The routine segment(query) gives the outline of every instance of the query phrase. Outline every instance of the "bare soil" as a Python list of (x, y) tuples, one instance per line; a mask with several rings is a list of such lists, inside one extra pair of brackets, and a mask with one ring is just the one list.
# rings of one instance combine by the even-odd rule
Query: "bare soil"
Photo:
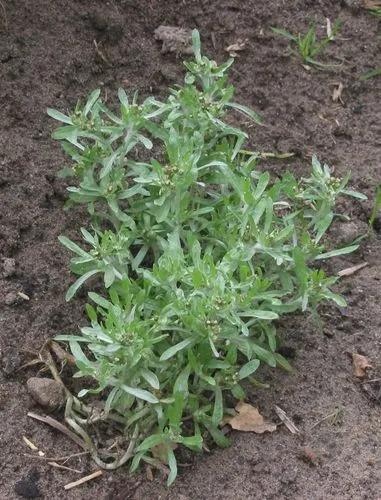
[[(24, 455), (32, 453), (21, 440), (25, 435), (52, 457), (81, 451), (72, 442), (54, 430), (27, 417), (27, 411), (40, 411), (26, 391), (26, 378), (36, 374), (35, 368), (19, 369), (32, 358), (27, 351), (37, 351), (45, 340), (61, 332), (73, 331), (84, 321), (82, 300), (66, 304), (63, 296), (70, 282), (68, 256), (56, 239), (59, 234), (72, 231), (83, 217), (81, 210), (64, 212), (65, 182), (55, 176), (65, 160), (59, 146), (49, 139), (53, 125), (45, 111), (48, 106), (65, 111), (93, 89), (101, 85), (111, 100), (119, 86), (145, 94), (164, 95), (167, 87), (182, 80), (180, 57), (174, 53), (162, 53), (153, 31), (161, 24), (200, 29), (206, 52), (221, 62), (227, 55), (224, 48), (240, 39), (248, 39), (234, 66), (231, 77), (237, 88), (237, 99), (263, 114), (265, 126), (251, 129), (252, 144), (260, 151), (294, 151), (294, 160), (270, 160), (263, 166), (276, 173), (290, 168), (300, 176), (308, 169), (312, 152), (333, 166), (340, 176), (351, 170), (354, 186), (372, 197), (381, 172), (381, 78), (360, 82), (360, 74), (380, 64), (380, 21), (364, 11), (356, 0), (212, 0), (208, 1), (184, 0), (114, 0), (3, 0), (0, 4), (0, 256), (15, 259), (15, 272), (3, 272), (0, 282), (0, 499), (13, 499), (40, 494), (42, 498), (93, 499), (314, 499), (380, 499), (380, 410), (381, 244), (377, 233), (364, 241), (358, 253), (329, 263), (331, 273), (366, 260), (370, 264), (355, 275), (343, 279), (339, 287), (350, 305), (345, 311), (330, 306), (323, 310), (323, 333), (309, 317), (290, 317), (279, 326), (283, 352), (292, 359), (295, 374), (263, 370), (262, 379), (272, 384), (269, 390), (251, 390), (250, 400), (267, 418), (278, 422), (273, 405), (282, 407), (302, 432), (293, 436), (283, 425), (273, 434), (256, 435), (233, 433), (232, 448), (187, 458), (175, 486), (168, 491), (159, 475), (150, 483), (144, 473), (130, 477), (125, 470), (108, 473), (88, 484), (65, 493), (63, 485), (82, 476), (78, 473), (55, 469), (41, 460)], [(305, 31), (310, 21), (316, 21), (323, 35), (326, 18), (343, 20), (343, 30), (321, 59), (339, 65), (329, 71), (305, 70), (296, 59), (287, 55), (287, 43), (269, 32), (271, 26), (284, 27), (292, 31)], [(344, 241), (365, 228), (372, 201), (347, 204), (354, 224), (332, 231), (333, 241)], [(353, 351), (367, 356), (374, 367), (366, 383), (354, 378), (351, 359)], [(66, 464), (87, 474), (96, 467), (83, 457)], [(332, 101), (333, 88), (340, 82), (344, 85), (341, 103)], [(336, 421), (326, 417), (339, 410)], [(27, 301), (16, 292), (28, 295)]]

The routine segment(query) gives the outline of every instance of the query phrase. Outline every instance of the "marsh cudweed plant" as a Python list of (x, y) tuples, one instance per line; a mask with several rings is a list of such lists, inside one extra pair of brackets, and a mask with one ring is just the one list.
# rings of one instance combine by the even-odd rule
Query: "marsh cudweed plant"
[(258, 123), (261, 118), (248, 108), (233, 101), (234, 88), (226, 79), (232, 59), (219, 66), (201, 54), (199, 34), (193, 31), (194, 59), (186, 62), (185, 84), (169, 90), (168, 98), (162, 102), (151, 96), (140, 103), (136, 95), (131, 99), (120, 88), (118, 111), (112, 110), (102, 101), (99, 90), (94, 91), (84, 105), (78, 105), (69, 116), (50, 109), (48, 114), (64, 124), (53, 133), (73, 162), (65, 171), (76, 179), (69, 189), (68, 205), (81, 204), (87, 206), (89, 225), (80, 229), (82, 242), (78, 244), (61, 235), (60, 240), (72, 253), (71, 270), (78, 277), (67, 293), (67, 300), (71, 299), (80, 287), (103, 283), (103, 293), (88, 292), (88, 324), (77, 334), (58, 335), (57, 340), (68, 342), (78, 369), (74, 377), (83, 378), (84, 387), (66, 408), (66, 419), (73, 429), (86, 437), (84, 413), (95, 397), (103, 404), (100, 420), (118, 428), (130, 445), (122, 457), (105, 458), (90, 444), (93, 456), (105, 467), (112, 468), (129, 461), (132, 471), (143, 461), (155, 465), (159, 461), (157, 450), (170, 469), (168, 485), (175, 479), (177, 471), (174, 447), (181, 445), (200, 452), (207, 437), (220, 446), (227, 446), (229, 441), (219, 428), (225, 413), (229, 413), (227, 398), (245, 399), (244, 381), (255, 383), (255, 375), (262, 364), (290, 370), (289, 362), (277, 352), (276, 321), (280, 316), (298, 311), (314, 311), (322, 301), (332, 301), (345, 307), (345, 300), (330, 289), (337, 277), (328, 277), (317, 265), (319, 260), (354, 251), (356, 246), (326, 252), (322, 240), (334, 218), (334, 205), (338, 195), (363, 196), (346, 188), (348, 178), (341, 180), (332, 177), (329, 168), (313, 157), (311, 176), (297, 181), (289, 172), (279, 179), (271, 179), (270, 173), (257, 170), (258, 154), (241, 149), (248, 137), (244, 131), (229, 124), (227, 119), (228, 112), (237, 112)]

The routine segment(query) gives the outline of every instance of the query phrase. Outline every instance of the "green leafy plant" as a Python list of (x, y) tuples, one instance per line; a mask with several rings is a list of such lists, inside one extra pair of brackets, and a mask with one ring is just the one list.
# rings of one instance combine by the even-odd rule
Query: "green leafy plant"
[(326, 47), (334, 38), (341, 26), (341, 24), (337, 19), (332, 27), (332, 33), (328, 36), (324, 37), (320, 40), (318, 40), (316, 30), (316, 24), (311, 24), (306, 34), (299, 34), (295, 35), (283, 29), (273, 27), (271, 28), (274, 33), (287, 39), (291, 42), (290, 51), (293, 54), (301, 58), (304, 64), (310, 65), (322, 68), (333, 66), (316, 61), (317, 56), (323, 52)]
[[(85, 441), (98, 465), (111, 469), (130, 461), (132, 471), (143, 461), (162, 468), (162, 461), (169, 466), (168, 485), (176, 478), (177, 469), (174, 449), (179, 445), (201, 452), (205, 439), (211, 439), (220, 446), (227, 446), (229, 441), (219, 428), (224, 414), (231, 412), (233, 399), (245, 399), (244, 381), (256, 383), (255, 374), (262, 363), (291, 370), (288, 361), (277, 352), (276, 321), (281, 315), (299, 310), (315, 311), (321, 302), (329, 299), (344, 307), (344, 299), (330, 289), (336, 280), (316, 267), (319, 260), (353, 251), (357, 245), (326, 251), (322, 240), (335, 216), (334, 208), (336, 197), (343, 195), (365, 198), (360, 194), (347, 189), (348, 176), (342, 180), (332, 177), (330, 169), (313, 157), (311, 176), (297, 181), (290, 173), (276, 180), (257, 168), (260, 155), (242, 149), (247, 133), (229, 123), (228, 111), (236, 111), (258, 123), (261, 117), (245, 106), (232, 101), (234, 88), (228, 84), (226, 75), (232, 59), (219, 66), (201, 54), (198, 31), (193, 31), (194, 60), (184, 62), (187, 69), (184, 85), (173, 88), (164, 102), (149, 96), (139, 104), (136, 94), (131, 102), (123, 89), (118, 90), (119, 109), (115, 111), (106, 106), (97, 90), (69, 116), (50, 109), (48, 114), (64, 124), (53, 133), (74, 163), (63, 171), (74, 175), (78, 182), (69, 188), (69, 204), (84, 204), (90, 216), (89, 228), (81, 228), (81, 244), (62, 236), (60, 240), (72, 253), (72, 271), (79, 277), (66, 293), (69, 301), (85, 282), (89, 288), (96, 282), (98, 291), (89, 291), (90, 302), (86, 307), (90, 324), (81, 328), (81, 334), (61, 334), (56, 339), (68, 342), (78, 369), (74, 376), (83, 379), (83, 388), (77, 396), (69, 395), (65, 415), (68, 423)], [(129, 444), (122, 455), (95, 448), (87, 429), (98, 421), (119, 432)], [(99, 398), (96, 418), (91, 410), (93, 398)]]

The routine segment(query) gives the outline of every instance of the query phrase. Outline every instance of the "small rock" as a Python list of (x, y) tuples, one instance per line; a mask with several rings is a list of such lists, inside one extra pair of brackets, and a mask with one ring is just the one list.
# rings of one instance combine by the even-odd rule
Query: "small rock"
[(160, 68), (159, 72), (163, 79), (168, 82), (173, 82), (177, 80), (177, 76), (176, 67), (168, 65), (164, 65), (164, 66)]
[(323, 329), (323, 333), (326, 337), (331, 338), (333, 338), (335, 334), (334, 329), (333, 331), (332, 327), (326, 327)]
[(30, 394), (37, 403), (48, 410), (52, 411), (64, 405), (66, 399), (65, 396), (65, 392), (63, 386), (58, 382), (50, 378), (30, 377), (27, 382), (27, 387)]
[(16, 264), (15, 259), (11, 258), (4, 257), (2, 260), (2, 273), (3, 277), (7, 278), (10, 277), (15, 274), (16, 266)]
[(334, 238), (338, 245), (346, 245), (350, 244), (358, 237), (362, 235), (367, 233), (368, 228), (366, 223), (359, 221), (355, 222), (349, 222), (341, 224), (335, 225)]
[(10, 306), (17, 304), (19, 301), (20, 303), (20, 299), (18, 296), (15, 292), (10, 292), (5, 296), (4, 301), (5, 305)]
[(14, 490), (16, 494), (24, 498), (37, 498), (41, 496), (37, 483), (38, 479), (39, 479), (38, 474), (32, 471), (24, 478), (16, 482), (14, 486)]

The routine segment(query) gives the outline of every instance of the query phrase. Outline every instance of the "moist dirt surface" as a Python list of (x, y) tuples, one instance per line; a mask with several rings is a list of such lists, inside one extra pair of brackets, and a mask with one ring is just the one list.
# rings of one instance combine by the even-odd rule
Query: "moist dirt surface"
[[(72, 458), (66, 465), (81, 472), (55, 469), (26, 446), (22, 439), (25, 435), (51, 458), (79, 452), (78, 446), (56, 430), (27, 417), (27, 411), (41, 412), (27, 392), (26, 379), (37, 374), (38, 366), (22, 368), (46, 340), (61, 332), (73, 332), (85, 321), (83, 311), (84, 298), (67, 304), (63, 296), (72, 279), (68, 269), (69, 254), (57, 242), (58, 234), (74, 234), (86, 217), (82, 210), (63, 211), (66, 183), (55, 176), (66, 160), (59, 147), (50, 137), (54, 125), (46, 113), (47, 106), (66, 111), (99, 86), (112, 102), (120, 85), (130, 92), (138, 88), (141, 95), (165, 96), (167, 87), (182, 81), (181, 55), (170, 51), (161, 52), (161, 43), (154, 38), (155, 29), (162, 24), (200, 30), (205, 51), (220, 63), (228, 56), (224, 48), (240, 40), (247, 40), (230, 75), (237, 89), (236, 100), (257, 110), (265, 118), (263, 127), (250, 128), (251, 145), (261, 151), (294, 152), (295, 156), (288, 160), (270, 160), (260, 165), (276, 174), (291, 168), (299, 177), (308, 173), (313, 152), (333, 166), (339, 176), (352, 172), (352, 185), (371, 197), (367, 203), (347, 202), (340, 207), (349, 211), (353, 222), (331, 230), (332, 243), (344, 243), (365, 232), (375, 188), (381, 178), (381, 77), (363, 81), (358, 78), (367, 71), (380, 65), (380, 19), (367, 14), (359, 1), (298, 0), (134, 1), (3, 0), (0, 4), (0, 246), (1, 261), (0, 294), (0, 498), (137, 499), (374, 499), (381, 498), (380, 469), (380, 413), (381, 241), (377, 232), (363, 241), (359, 252), (333, 260), (326, 266), (330, 273), (366, 261), (368, 266), (342, 280), (338, 288), (350, 304), (346, 310), (330, 306), (322, 309), (323, 329), (307, 316), (289, 317), (280, 323), (281, 350), (295, 366), (294, 374), (262, 370), (262, 380), (272, 385), (270, 389), (251, 389), (249, 399), (270, 421), (279, 422), (273, 406), (279, 405), (301, 430), (298, 435), (292, 434), (281, 424), (273, 434), (232, 433), (232, 447), (181, 459), (179, 478), (169, 491), (158, 473), (152, 481), (146, 470), (132, 477), (124, 468), (66, 492), (62, 486), (97, 469), (87, 457)], [(293, 32), (305, 31), (313, 20), (324, 35), (327, 17), (333, 22), (338, 17), (343, 21), (342, 31), (319, 60), (338, 65), (325, 71), (304, 69), (298, 60), (287, 53), (287, 41), (270, 33), (270, 26), (283, 27)], [(365, 382), (353, 375), (352, 353), (364, 354), (373, 366)], [(343, 88), (341, 101), (333, 102), (332, 93), (341, 81)], [(53, 416), (63, 418), (59, 411)]]

